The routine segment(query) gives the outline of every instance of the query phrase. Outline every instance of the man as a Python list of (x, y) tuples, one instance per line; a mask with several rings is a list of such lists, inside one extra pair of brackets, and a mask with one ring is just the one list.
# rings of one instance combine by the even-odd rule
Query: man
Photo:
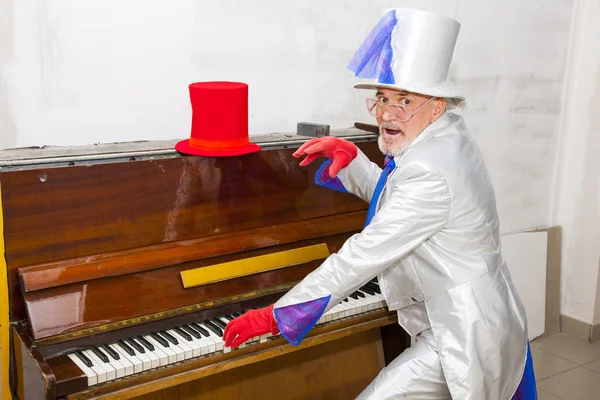
[(226, 345), (236, 346), (248, 338), (269, 332), (280, 332), (290, 343), (297, 345), (320, 317), (354, 291), (376, 276), (389, 308), (397, 311), (399, 324), (415, 339), (415, 343), (385, 368), (360, 395), (358, 399), (452, 399), (487, 400), (536, 399), (535, 384), (528, 346), (525, 312), (501, 254), (498, 219), (493, 188), (480, 153), (460, 116), (445, 110), (465, 100), (455, 92), (447, 76), (459, 28), (458, 22), (440, 15), (421, 11), (398, 9), (387, 12), (364, 42), (348, 66), (358, 77), (370, 80), (354, 87), (376, 90), (375, 98), (366, 100), (368, 111), (375, 116), (380, 127), (379, 146), (386, 159), (383, 171), (350, 142), (332, 137), (313, 139), (302, 146), (294, 155), (308, 155), (300, 165), (305, 165), (322, 155), (329, 158), (317, 173), (318, 183), (359, 196), (370, 203), (366, 225), (362, 232), (349, 238), (342, 248), (270, 307), (249, 312), (229, 324), (224, 335)]

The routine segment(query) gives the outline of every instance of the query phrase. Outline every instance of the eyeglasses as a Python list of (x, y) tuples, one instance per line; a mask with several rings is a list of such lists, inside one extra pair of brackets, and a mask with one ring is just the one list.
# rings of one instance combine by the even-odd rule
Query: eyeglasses
[(409, 114), (406, 109), (404, 105), (400, 104), (385, 104), (377, 99), (369, 98), (366, 99), (366, 103), (369, 114), (370, 114), (376, 117), (382, 117), (384, 112), (386, 112), (394, 118), (391, 119), (401, 122), (407, 122), (419, 111), (427, 104), (436, 97), (430, 97), (429, 99), (416, 109), (416, 110)]

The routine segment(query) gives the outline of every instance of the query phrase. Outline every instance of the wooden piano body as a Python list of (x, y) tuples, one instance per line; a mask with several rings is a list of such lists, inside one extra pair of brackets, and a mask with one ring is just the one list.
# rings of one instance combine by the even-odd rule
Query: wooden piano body
[[(409, 345), (407, 335), (398, 327), (395, 315), (386, 309), (371, 310), (317, 325), (299, 347), (292, 346), (279, 336), (229, 352), (219, 351), (90, 386), (87, 377), (68, 355), (74, 352), (231, 313), (269, 305), (322, 262), (318, 260), (185, 289), (179, 272), (322, 243), (333, 253), (364, 224), (367, 205), (355, 196), (320, 187), (313, 182), (320, 161), (304, 169), (291, 154), (302, 140), (296, 140), (265, 143), (261, 153), (231, 158), (181, 157), (175, 154), (95, 161), (82, 161), (6, 167), (0, 171), (8, 277), (11, 332), (11, 389), (16, 399), (94, 398), (207, 399), (353, 399), (377, 375), (377, 371)], [(353, 131), (350, 136), (372, 160), (380, 160), (374, 135)]]

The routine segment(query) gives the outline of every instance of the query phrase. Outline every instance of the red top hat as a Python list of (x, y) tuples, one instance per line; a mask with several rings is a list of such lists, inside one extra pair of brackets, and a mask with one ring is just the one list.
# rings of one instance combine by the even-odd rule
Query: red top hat
[(181, 153), (202, 156), (236, 156), (260, 151), (262, 147), (249, 142), (248, 127), (248, 84), (233, 82), (198, 82), (189, 85), (192, 113), (191, 137), (176, 144), (175, 149)]

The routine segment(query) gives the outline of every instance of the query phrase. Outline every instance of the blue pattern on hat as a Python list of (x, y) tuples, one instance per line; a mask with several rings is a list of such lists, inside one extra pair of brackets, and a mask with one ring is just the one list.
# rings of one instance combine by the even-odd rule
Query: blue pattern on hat
[(379, 83), (386, 84), (395, 84), (395, 79), (391, 67), (393, 55), (391, 44), (392, 33), (397, 23), (396, 14), (393, 9), (383, 16), (376, 26), (372, 30), (354, 55), (347, 68), (354, 72), (356, 77), (363, 78), (377, 78)]

